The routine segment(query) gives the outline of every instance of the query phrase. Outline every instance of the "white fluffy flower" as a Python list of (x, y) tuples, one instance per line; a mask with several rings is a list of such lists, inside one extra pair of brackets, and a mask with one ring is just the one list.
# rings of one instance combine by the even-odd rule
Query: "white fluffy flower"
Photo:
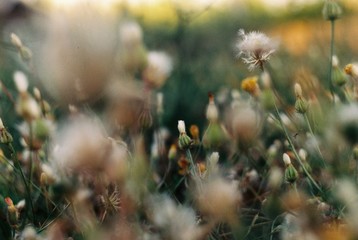
[(237, 43), (236, 42), (236, 47), (238, 51), (238, 55), (237, 56), (242, 58), (244, 62), (249, 65), (249, 69), (250, 71), (257, 67), (263, 68), (263, 64), (269, 60), (271, 54), (275, 52), (278, 46), (277, 42), (271, 39), (264, 34), (259, 32), (250, 32), (246, 34), (243, 29), (239, 29), (239, 39)]
[(171, 58), (165, 52), (157, 51), (152, 51), (148, 53), (147, 58), (148, 65), (147, 66), (143, 73), (143, 77), (146, 82), (151, 85), (158, 88), (162, 86), (172, 70), (173, 66)]

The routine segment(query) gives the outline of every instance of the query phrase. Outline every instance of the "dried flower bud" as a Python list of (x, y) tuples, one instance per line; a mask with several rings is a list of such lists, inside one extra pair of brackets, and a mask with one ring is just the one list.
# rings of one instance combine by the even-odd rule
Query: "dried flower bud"
[(12, 33), (10, 34), (11, 42), (16, 48), (20, 49), (22, 46), (22, 42), (20, 38), (14, 33)]
[(358, 64), (356, 63), (349, 63), (351, 64), (347, 64), (344, 69), (344, 70), (346, 74), (351, 76), (355, 78), (358, 77)]
[(1, 118), (0, 119), (0, 131), (4, 129), (5, 128), (3, 122)]
[(214, 99), (214, 95), (210, 93), (209, 94), (209, 103), (207, 107), (206, 113), (206, 117), (209, 121), (210, 122), (216, 122), (218, 120), (219, 114), (217, 107), (215, 104)]
[(7, 209), (7, 220), (10, 225), (10, 226), (15, 227), (17, 226), (19, 218), (19, 213), (15, 206), (14, 205), (12, 199), (6, 196), (5, 201), (8, 206)]
[(13, 76), (14, 80), (17, 90), (21, 93), (26, 92), (28, 87), (28, 80), (26, 76), (23, 72), (19, 71), (16, 71)]
[(326, 0), (323, 7), (322, 12), (324, 19), (327, 20), (333, 21), (337, 19), (341, 16), (342, 12), (342, 10), (340, 6), (339, 5), (336, 0)]
[(294, 88), (295, 94), (297, 99), (298, 98), (302, 98), (302, 89), (300, 84), (299, 83), (295, 83)]
[(339, 60), (337, 56), (335, 55), (333, 55), (332, 58), (332, 67), (337, 68), (339, 64)]
[(170, 160), (174, 160), (176, 158), (177, 154), (177, 148), (175, 144), (172, 144), (170, 147), (168, 154), (168, 159)]
[(300, 148), (298, 153), (299, 157), (303, 160), (301, 161), (306, 161), (307, 155), (307, 151), (306, 150), (301, 148), (301, 150)]
[(291, 160), (288, 154), (286, 153), (284, 153), (283, 156), (283, 160), (285, 164), (286, 167), (290, 165), (291, 165)]
[(33, 92), (34, 96), (37, 101), (40, 101), (42, 97), (41, 98), (41, 93), (39, 89), (36, 87), (33, 89)]
[(13, 142), (13, 138), (11, 134), (8, 132), (6, 128), (2, 128), (0, 131), (0, 143), (7, 144), (11, 143)]
[(178, 130), (180, 134), (182, 134), (186, 133), (185, 126), (185, 122), (183, 120), (179, 120), (178, 123)]

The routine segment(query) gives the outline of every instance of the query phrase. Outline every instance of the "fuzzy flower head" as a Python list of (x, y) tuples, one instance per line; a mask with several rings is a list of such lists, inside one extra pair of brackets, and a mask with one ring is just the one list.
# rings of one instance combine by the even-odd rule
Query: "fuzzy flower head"
[(144, 71), (143, 72), (143, 78), (147, 84), (148, 84), (153, 87), (158, 88), (159, 88), (164, 84), (166, 80), (169, 76), (171, 72), (173, 67), (172, 60), (170, 56), (164, 52), (160, 51), (152, 51), (148, 53), (147, 58), (147, 65)]
[(238, 52), (237, 56), (242, 58), (243, 62), (247, 64), (250, 71), (259, 66), (262, 71), (264, 63), (268, 61), (270, 57), (276, 50), (278, 46), (277, 42), (271, 39), (264, 34), (259, 32), (253, 31), (254, 32), (245, 33), (243, 29), (240, 29), (238, 35), (239, 35), (239, 39), (236, 44), (236, 48)]

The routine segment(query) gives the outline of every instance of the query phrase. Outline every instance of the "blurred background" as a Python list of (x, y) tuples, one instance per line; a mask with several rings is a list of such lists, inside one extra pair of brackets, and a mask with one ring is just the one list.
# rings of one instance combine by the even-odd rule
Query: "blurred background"
[[(290, 90), (297, 78), (308, 78), (325, 83), (328, 77), (330, 30), (330, 23), (322, 18), (323, 0), (202, 0), (192, 1), (170, 0), (134, 0), (120, 1), (112, 0), (90, 1), (100, 13), (100, 18), (90, 14), (85, 16), (84, 9), (75, 8), (77, 0), (25, 0), (21, 1), (7, 0), (0, 3), (0, 24), (1, 33), (0, 56), (0, 79), (10, 93), (13, 91), (12, 74), (16, 68), (28, 74), (32, 85), (40, 86), (44, 91), (44, 95), (61, 105), (60, 99), (71, 99), (71, 94), (51, 94), (62, 86), (53, 82), (66, 80), (50, 80), (65, 71), (75, 71), (59, 65), (79, 56), (72, 52), (59, 63), (51, 60), (51, 51), (66, 52), (66, 43), (61, 43), (63, 35), (48, 37), (59, 31), (65, 35), (76, 34), (76, 28), (68, 30), (74, 26), (87, 24), (86, 36), (94, 37), (95, 46), (99, 53), (111, 53), (110, 45), (116, 46), (118, 25), (125, 20), (135, 21), (141, 26), (143, 33), (143, 44), (147, 50), (162, 50), (169, 54), (173, 61), (173, 71), (165, 83), (155, 90), (164, 93), (164, 107), (163, 124), (175, 129), (178, 119), (184, 119), (189, 125), (194, 123), (202, 126), (205, 121), (205, 113), (208, 92), (214, 93), (218, 102), (224, 103), (231, 90), (240, 88), (240, 81), (246, 77), (259, 74), (259, 72), (249, 72), (241, 60), (236, 57), (235, 45), (238, 30), (242, 28), (246, 31), (260, 31), (280, 41), (280, 48), (272, 58), (268, 69), (274, 85), (285, 97), (288, 103), (294, 104), (294, 94)], [(336, 21), (336, 39), (335, 52), (339, 59), (342, 67), (346, 64), (357, 60), (358, 48), (357, 41), (358, 37), (357, 16), (358, 5), (355, 0), (345, 0), (340, 2), (344, 11), (342, 18)], [(14, 31), (31, 51), (34, 61), (30, 64), (26, 64), (20, 59), (16, 50), (10, 43), (10, 35)], [(116, 63), (102, 54), (95, 62), (88, 65), (84, 71), (89, 71), (88, 66), (104, 65), (100, 71), (107, 72), (106, 66), (111, 65), (111, 71), (117, 67)], [(1, 115), (12, 121), (11, 114), (12, 107), (6, 94), (1, 94)], [(71, 12), (71, 24), (67, 25), (58, 20), (55, 24), (49, 20), (56, 12), (65, 15)], [(102, 106), (100, 94), (95, 98), (87, 103), (100, 110)], [(86, 51), (94, 48), (92, 43), (87, 46)], [(120, 71), (113, 71), (121, 78)], [(109, 76), (98, 75), (103, 79)], [(80, 19), (88, 19), (81, 23)]]

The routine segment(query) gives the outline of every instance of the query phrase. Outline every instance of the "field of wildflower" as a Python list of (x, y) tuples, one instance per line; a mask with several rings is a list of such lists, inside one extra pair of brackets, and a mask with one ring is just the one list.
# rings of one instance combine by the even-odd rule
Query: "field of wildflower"
[(280, 13), (265, 9), (255, 1), (233, 1), (231, 7), (212, 10), (210, 5), (194, 11), (174, 0), (155, 9), (141, 7), (133, 8), (124, 2), (108, 4), (104, 1), (75, 1), (67, 5), (44, 0), (0, 2), (0, 5), (0, 230), (0, 240), (106, 240), (123, 239), (164, 240), (278, 239), (341, 240), (358, 239), (358, 79), (356, 13), (352, 1), (324, 0), (305, 5), (290, 5)]

